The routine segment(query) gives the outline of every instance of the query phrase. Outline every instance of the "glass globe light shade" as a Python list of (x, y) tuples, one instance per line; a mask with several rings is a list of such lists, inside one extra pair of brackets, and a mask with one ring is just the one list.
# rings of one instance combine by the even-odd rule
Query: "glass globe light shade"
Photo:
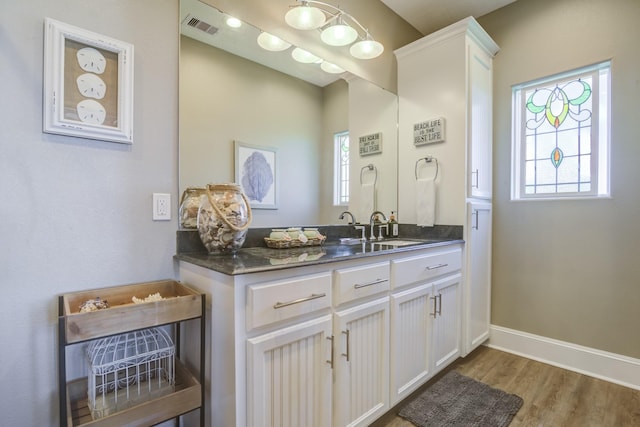
[(300, 6), (291, 8), (285, 15), (285, 20), (288, 25), (299, 30), (310, 30), (319, 28), (325, 23), (326, 19), (325, 13), (319, 8), (309, 6), (304, 3)]
[(345, 72), (345, 70), (338, 66), (334, 64), (324, 61), (320, 66), (322, 70), (328, 73), (333, 74), (339, 74)]
[(318, 57), (314, 55), (307, 51), (300, 48), (295, 48), (292, 52), (293, 59), (299, 62), (304, 63), (315, 63), (323, 61)]
[(353, 57), (360, 59), (371, 59), (380, 56), (384, 50), (384, 46), (380, 43), (374, 40), (370, 39), (365, 39), (367, 40), (362, 40), (352, 45), (350, 49), (350, 52)]
[(357, 39), (358, 35), (357, 31), (352, 27), (341, 22), (329, 26), (322, 31), (321, 36), (321, 40), (328, 45), (335, 46), (345, 46), (351, 43)]
[(261, 32), (257, 39), (259, 46), (266, 50), (271, 51), (282, 51), (287, 49), (292, 45), (289, 43), (284, 41), (278, 37), (266, 32)]

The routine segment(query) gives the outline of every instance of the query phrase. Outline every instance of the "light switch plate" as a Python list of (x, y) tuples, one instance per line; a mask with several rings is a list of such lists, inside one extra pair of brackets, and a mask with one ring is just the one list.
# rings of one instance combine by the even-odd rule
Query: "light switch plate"
[(153, 193), (153, 220), (171, 220), (171, 195), (166, 193)]

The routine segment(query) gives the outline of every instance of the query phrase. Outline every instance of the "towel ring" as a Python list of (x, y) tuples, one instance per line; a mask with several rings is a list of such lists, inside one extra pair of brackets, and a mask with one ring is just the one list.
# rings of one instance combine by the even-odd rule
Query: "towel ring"
[(435, 174), (434, 181), (437, 179), (439, 168), (439, 164), (437, 158), (436, 158), (432, 156), (426, 156), (428, 157), (421, 158), (416, 161), (415, 166), (415, 177), (417, 181), (418, 179), (418, 166), (419, 162), (423, 160), (427, 163), (431, 163), (431, 162), (435, 161), (436, 165), (436, 170)]
[(360, 175), (360, 183), (362, 186), (363, 182), (363, 172), (366, 170), (373, 170), (374, 172), (374, 180), (373, 184), (375, 188), (375, 186), (377, 182), (377, 169), (373, 164), (369, 164), (363, 167), (362, 167)]

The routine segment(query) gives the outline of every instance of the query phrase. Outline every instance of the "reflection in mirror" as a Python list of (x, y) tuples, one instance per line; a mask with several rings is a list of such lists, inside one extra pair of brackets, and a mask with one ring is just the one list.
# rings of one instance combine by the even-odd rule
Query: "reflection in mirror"
[(397, 136), (398, 104), (397, 96), (365, 80), (352, 77), (349, 81), (349, 114), (350, 148), (350, 196), (349, 209), (355, 215), (358, 222), (369, 223), (369, 217), (374, 210), (382, 211), (388, 218), (392, 210), (397, 213), (397, 190), (398, 140)]
[[(375, 163), (379, 175), (376, 188), (376, 208), (388, 214), (397, 207), (397, 97), (370, 83), (349, 74), (337, 75), (324, 72), (318, 64), (300, 64), (292, 61), (293, 67), (285, 67), (285, 59), (290, 58), (292, 47), (280, 52), (268, 52), (256, 47), (259, 30), (245, 23), (232, 31), (223, 27), (226, 16), (215, 9), (195, 0), (181, 0), (180, 98), (179, 113), (180, 120), (179, 171), (180, 192), (190, 186), (202, 186), (208, 184), (234, 181), (234, 141), (277, 149), (276, 170), (279, 192), (277, 209), (254, 209), (252, 227), (266, 227), (340, 223), (338, 216), (347, 206), (333, 206), (333, 173), (334, 167), (333, 134), (348, 130), (351, 136), (350, 209), (359, 210), (361, 205), (359, 174), (361, 164)], [(380, 132), (384, 136), (382, 153), (361, 156), (358, 151), (358, 137)], [(361, 213), (357, 221), (369, 222)], [(253, 47), (245, 48), (242, 40), (249, 42)]]

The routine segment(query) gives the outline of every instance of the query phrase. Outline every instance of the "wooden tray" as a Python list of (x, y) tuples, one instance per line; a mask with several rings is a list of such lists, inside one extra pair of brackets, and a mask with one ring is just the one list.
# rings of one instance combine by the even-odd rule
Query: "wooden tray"
[(91, 416), (87, 401), (87, 379), (84, 378), (69, 382), (67, 386), (67, 412), (68, 416), (67, 423), (69, 427), (83, 426), (100, 427), (115, 427), (128, 426), (132, 427), (153, 425), (201, 407), (201, 385), (189, 371), (184, 367), (180, 361), (176, 359), (176, 378), (175, 391), (167, 395), (142, 403), (138, 405), (118, 412), (109, 416), (95, 420)]
[[(194, 318), (202, 315), (201, 294), (174, 280), (159, 281), (97, 289), (66, 294), (62, 296), (64, 310), (63, 314), (65, 322), (65, 343), (69, 344), (130, 331), (133, 324), (139, 329), (147, 328)], [(97, 298), (108, 301), (110, 308), (91, 312), (80, 313), (80, 305), (88, 300)], [(132, 300), (133, 296), (143, 299), (150, 295), (158, 293), (165, 299), (157, 301), (134, 304)]]

